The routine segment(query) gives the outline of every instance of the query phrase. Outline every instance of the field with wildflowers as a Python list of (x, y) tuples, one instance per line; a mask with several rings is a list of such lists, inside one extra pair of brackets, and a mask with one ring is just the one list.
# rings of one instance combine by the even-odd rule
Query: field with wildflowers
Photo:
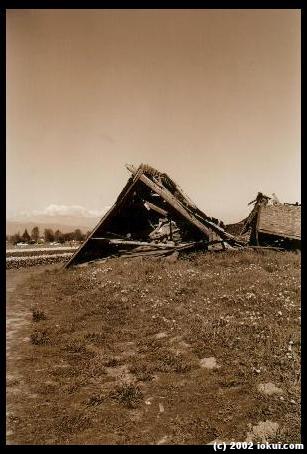
[(8, 426), (10, 443), (41, 444), (208, 444), (215, 440), (296, 443), (300, 443), (300, 255), (288, 252), (260, 251), (194, 254), (170, 263), (164, 260), (116, 259), (70, 270), (56, 269), (35, 274), (16, 289), (15, 298), (21, 298), (32, 319), (22, 328), (25, 341), (14, 346), (16, 357), (8, 362)]

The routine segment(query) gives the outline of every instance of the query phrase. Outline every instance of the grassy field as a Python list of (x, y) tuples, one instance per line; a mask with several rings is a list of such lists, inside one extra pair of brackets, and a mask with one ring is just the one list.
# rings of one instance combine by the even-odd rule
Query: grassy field
[(289, 443), (300, 443), (300, 256), (293, 253), (246, 251), (198, 254), (174, 262), (135, 259), (127, 261), (115, 259), (100, 264), (68, 270), (52, 270), (33, 277), (16, 290), (16, 297), (23, 295), (25, 305), (32, 309), (32, 320), (28, 328), (28, 341), (21, 344), (8, 387), (16, 390), (9, 394), (10, 413), (8, 424), (13, 443), (55, 444), (207, 444), (216, 439), (224, 441), (263, 441)]

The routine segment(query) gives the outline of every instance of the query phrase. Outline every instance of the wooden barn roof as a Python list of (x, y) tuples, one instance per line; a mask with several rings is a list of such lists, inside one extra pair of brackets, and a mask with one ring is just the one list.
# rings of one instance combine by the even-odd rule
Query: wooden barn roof
[(287, 205), (280, 204), (278, 205), (271, 205), (261, 206), (258, 216), (257, 230), (260, 232), (283, 237), (293, 239), (301, 240), (301, 206)]
[[(115, 203), (110, 209), (102, 218), (89, 236), (66, 264), (66, 268), (80, 262), (91, 248), (97, 250), (100, 254), (106, 242), (113, 245), (115, 244), (134, 246), (136, 242), (122, 238), (108, 238), (109, 232), (107, 232), (106, 227), (113, 220), (116, 224), (116, 218), (124, 208), (128, 201), (133, 198), (134, 193), (144, 188), (149, 189), (151, 193), (157, 195), (159, 199), (165, 202), (165, 207), (175, 213), (184, 221), (186, 225), (201, 233), (202, 239), (209, 243), (209, 239), (214, 236), (213, 241), (218, 239), (225, 242), (232, 247), (240, 247), (245, 246), (246, 242), (229, 233), (216, 223), (203, 212), (186, 196), (182, 190), (168, 175), (157, 170), (146, 164), (141, 164), (138, 169), (130, 165), (126, 166), (132, 175), (118, 197)], [(165, 216), (169, 213), (162, 207), (157, 206), (150, 201), (142, 199), (147, 209), (150, 208)], [(90, 245), (99, 242), (101, 246), (93, 247)], [(134, 212), (130, 208), (129, 216), (132, 217)], [(138, 244), (143, 246), (145, 242), (138, 241)]]

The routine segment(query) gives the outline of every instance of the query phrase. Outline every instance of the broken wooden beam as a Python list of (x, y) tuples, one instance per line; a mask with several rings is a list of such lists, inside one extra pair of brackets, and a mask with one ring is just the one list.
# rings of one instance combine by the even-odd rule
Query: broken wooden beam
[[(174, 208), (189, 221), (195, 225), (198, 229), (202, 231), (207, 238), (211, 237), (210, 236), (210, 229), (214, 231), (220, 235), (220, 237), (226, 241), (243, 245), (245, 243), (239, 240), (235, 237), (227, 232), (222, 228), (200, 215), (194, 214), (185, 206), (180, 202), (177, 199), (168, 189), (164, 188), (162, 184), (154, 182), (143, 173), (138, 177), (144, 183), (151, 189), (161, 196), (168, 203)], [(141, 165), (137, 171), (132, 165), (126, 165), (127, 168), (134, 176), (139, 169), (143, 167)]]
[(110, 244), (119, 245), (143, 246), (148, 246), (158, 248), (174, 248), (175, 244), (176, 243), (155, 243), (131, 240), (113, 239), (102, 237), (92, 237), (91, 240), (94, 240), (106, 242)]
[(95, 232), (99, 229), (110, 215), (118, 210), (119, 208), (132, 192), (134, 188), (138, 181), (139, 177), (143, 172), (143, 171), (140, 167), (135, 174), (131, 183), (128, 182), (119, 195), (116, 201), (113, 205), (105, 214), (95, 227), (88, 238), (84, 241), (70, 259), (64, 266), (65, 269), (71, 266), (82, 249), (84, 249), (88, 242), (93, 236)]
[(164, 216), (165, 217), (169, 216), (168, 215), (168, 212), (165, 210), (161, 208), (150, 202), (147, 202), (147, 200), (144, 204), (147, 209), (151, 209)]
[(260, 249), (268, 250), (272, 250), (282, 252), (286, 250), (283, 248), (271, 246), (266, 246), (254, 245), (250, 245), (248, 246), (247, 246), (243, 249), (251, 249), (262, 250)]
[[(202, 231), (208, 239), (210, 235), (210, 232), (206, 226), (205, 226), (199, 221), (191, 214), (187, 210), (176, 198), (170, 191), (157, 184), (151, 180), (143, 173), (142, 173), (139, 178), (144, 183), (151, 189), (164, 198), (164, 200), (172, 206), (185, 218), (195, 225), (198, 229)], [(128, 170), (130, 170), (133, 174), (135, 171), (134, 167), (131, 171), (131, 166), (127, 166)]]

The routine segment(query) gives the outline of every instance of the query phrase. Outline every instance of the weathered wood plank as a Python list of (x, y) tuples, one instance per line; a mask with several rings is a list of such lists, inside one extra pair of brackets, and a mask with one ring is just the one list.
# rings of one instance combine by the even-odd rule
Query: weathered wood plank
[(149, 208), (161, 214), (166, 217), (168, 216), (168, 212), (165, 210), (161, 208), (150, 202), (146, 201), (144, 205)]
[(139, 179), (139, 177), (144, 171), (140, 168), (134, 176), (133, 181), (129, 184), (127, 184), (118, 197), (116, 201), (113, 205), (102, 218), (95, 227), (88, 238), (82, 243), (78, 249), (73, 255), (69, 261), (65, 264), (64, 268), (68, 268), (74, 262), (75, 258), (87, 244), (88, 242), (93, 236), (98, 229), (102, 226), (105, 221), (110, 215), (110, 214), (115, 212), (121, 206), (123, 202), (130, 194), (134, 188)]
[(286, 250), (283, 248), (276, 247), (270, 246), (263, 246), (249, 245), (251, 246), (247, 246), (244, 248), (242, 249), (262, 249), (273, 250), (283, 252)]
[[(222, 228), (210, 221), (202, 217), (201, 216), (201, 221), (177, 200), (177, 199), (169, 190), (165, 188), (161, 185), (154, 182), (143, 173), (139, 178), (142, 181), (151, 189), (162, 197), (168, 203), (193, 224), (201, 231), (202, 231), (207, 238), (209, 238), (210, 234), (209, 228), (219, 234), (222, 239), (240, 244), (246, 244), (232, 235), (226, 232)], [(127, 169), (132, 173), (135, 174), (136, 170), (133, 166), (127, 165)]]
[(175, 244), (173, 243), (154, 243), (138, 241), (131, 240), (131, 241), (127, 240), (117, 239), (112, 239), (101, 237), (92, 237), (91, 240), (106, 242), (110, 244), (119, 245), (141, 246), (148, 246), (156, 248), (174, 248)]
[(176, 198), (171, 192), (166, 189), (159, 186), (148, 178), (146, 175), (143, 174), (138, 178), (142, 181), (150, 188), (162, 197), (163, 197), (165, 201), (175, 208), (179, 213), (193, 224), (200, 230), (202, 231), (207, 238), (209, 238), (210, 232), (206, 226), (205, 226), (192, 215), (180, 204)]

